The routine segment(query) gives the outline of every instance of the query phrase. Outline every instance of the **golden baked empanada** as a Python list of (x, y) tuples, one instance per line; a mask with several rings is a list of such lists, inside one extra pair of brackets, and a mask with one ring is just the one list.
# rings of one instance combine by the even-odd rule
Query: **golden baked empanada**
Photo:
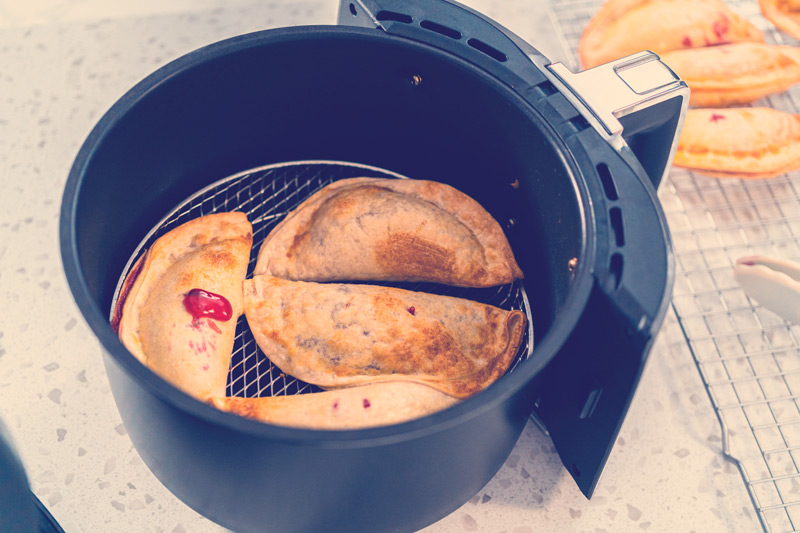
[(522, 276), (506, 238), (498, 223), (474, 200), (452, 187), (433, 181), (401, 179), (353, 178), (334, 182), (313, 194), (276, 226), (265, 239), (259, 251), (255, 274), (270, 274), (284, 279), (314, 281), (378, 280), (383, 281), (428, 281), (467, 287), (485, 287), (509, 283)]
[(401, 423), (440, 411), (458, 402), (458, 400), (423, 384), (404, 381), (391, 381), (329, 391), (296, 395), (252, 398), (228, 397), (211, 398), (211, 404), (222, 410), (270, 424), (311, 429), (340, 430), (382, 426)]
[(675, 166), (686, 167), (715, 177), (768, 178), (785, 173), (800, 167), (800, 116), (769, 108), (753, 108), (703, 109), (691, 109), (687, 111), (674, 160)]
[(691, 88), (690, 105), (697, 107), (721, 107), (751, 103), (759, 98), (785, 90), (800, 81), (800, 49), (792, 46), (744, 42), (717, 46), (671, 51), (662, 55), (661, 59), (679, 75)]
[(525, 314), (519, 310), (509, 311), (470, 300), (380, 286), (357, 284), (326, 284), (285, 280), (262, 274), (244, 282), (244, 310), (250, 328), (258, 345), (267, 357), (284, 372), (304, 381), (329, 389), (399, 379), (426, 384), (451, 396), (462, 398), (484, 389), (505, 373), (518, 352), (526, 322)]
[(112, 322), (125, 346), (146, 366), (178, 388), (201, 400), (224, 395), (237, 319), (242, 314), (242, 299), (241, 284), (245, 277), (252, 243), (252, 228), (244, 213), (220, 213), (194, 219), (170, 231), (158, 239), (131, 270), (124, 282)]
[(759, 6), (764, 17), (774, 24), (778, 28), (796, 39), (800, 39), (800, 0), (759, 0)]
[(660, 54), (677, 49), (699, 47), (744, 41), (763, 42), (764, 38), (760, 30), (745, 18), (732, 11), (722, 0), (607, 0), (583, 31), (579, 44), (578, 53), (584, 68), (590, 68), (638, 52), (647, 50)]

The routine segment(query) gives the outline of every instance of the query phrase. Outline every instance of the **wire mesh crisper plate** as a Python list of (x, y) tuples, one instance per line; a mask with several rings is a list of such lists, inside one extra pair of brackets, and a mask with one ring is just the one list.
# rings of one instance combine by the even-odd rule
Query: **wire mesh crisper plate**
[[(662, 185), (659, 196), (667, 216), (676, 255), (676, 281), (672, 307), (722, 427), (723, 451), (739, 468), (765, 531), (775, 532), (800, 531), (800, 326), (792, 326), (747, 297), (731, 275), (736, 258), (762, 253), (800, 262), (800, 173), (796, 172), (769, 180), (713, 179), (674, 167), (668, 180)], [(568, 51), (575, 53), (582, 30), (603, 2), (599, 0), (551, 0), (550, 13)], [(761, 16), (756, 0), (727, 1), (729, 6), (759, 26), (769, 43), (798, 44), (776, 30)], [(800, 112), (800, 91), (796, 88), (754, 103), (794, 113)]]
[[(336, 180), (353, 177), (405, 178), (400, 175), (376, 167), (333, 161), (304, 161), (271, 165), (248, 170), (223, 179), (191, 196), (168, 215), (145, 237), (132, 256), (120, 280), (117, 290), (118, 294), (125, 276), (138, 257), (159, 237), (177, 226), (195, 218), (217, 212), (240, 211), (246, 213), (253, 227), (253, 243), (247, 277), (251, 276), (261, 244), (270, 231), (286, 214), (319, 189)], [(230, 396), (254, 397), (297, 394), (322, 390), (317, 387), (285, 374), (268, 360), (258, 347), (243, 315), (238, 321), (226, 392)], [(532, 353), (533, 333), (529, 307), (522, 282), (518, 281), (512, 284), (484, 289), (469, 289), (429, 283), (398, 283), (384, 284), (406, 289), (471, 299), (506, 309), (520, 309), (527, 314), (528, 324), (519, 351), (511, 369)]]

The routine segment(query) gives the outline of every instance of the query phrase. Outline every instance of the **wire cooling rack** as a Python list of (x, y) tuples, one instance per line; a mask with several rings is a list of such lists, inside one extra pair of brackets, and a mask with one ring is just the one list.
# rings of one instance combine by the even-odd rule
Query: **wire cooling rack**
[[(765, 254), (800, 261), (800, 171), (769, 180), (714, 179), (675, 168), (658, 192), (673, 236), (676, 258), (676, 280), (672, 308), (690, 350), (721, 425), (723, 454), (738, 467), (765, 531), (773, 533), (800, 531), (800, 326), (793, 326), (747, 297), (732, 276), (735, 259), (746, 255)], [(601, 0), (550, 0), (550, 14), (566, 52), (571, 53), (573, 71), (580, 69), (575, 54), (582, 30), (601, 5)], [(761, 15), (756, 1), (728, 1), (729, 6), (755, 23), (763, 32), (768, 43), (798, 44), (772, 27)], [(800, 111), (800, 88), (754, 103), (795, 113)]]

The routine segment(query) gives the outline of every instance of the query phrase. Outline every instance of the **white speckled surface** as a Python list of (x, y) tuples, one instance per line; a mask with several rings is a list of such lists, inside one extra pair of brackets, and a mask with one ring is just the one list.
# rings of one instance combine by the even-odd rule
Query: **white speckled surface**
[[(134, 83), (159, 66), (195, 48), (234, 35), (268, 27), (335, 22), (336, 1), (174, 0), (106, 3), (99, 0), (1, 0), (0, 5), (0, 177), (5, 188), (0, 198), (0, 397), (0, 415), (14, 436), (35, 492), (68, 532), (95, 531), (139, 532), (144, 531), (193, 532), (221, 530), (185, 506), (154, 478), (132, 447), (113, 402), (102, 364), (99, 345), (77, 310), (63, 276), (57, 239), (59, 202), (69, 167), (82, 141), (103, 112)], [(669, 315), (594, 498), (586, 501), (562, 466), (548, 438), (530, 423), (503, 469), (469, 503), (425, 530), (431, 533), (474, 531), (521, 533), (575, 531), (754, 531), (760, 528), (738, 472), (720, 454), (720, 430), (694, 364), (673, 316)], [(561, 54), (538, 2), (477, 0), (465, 2), (499, 21), (557, 60)]]

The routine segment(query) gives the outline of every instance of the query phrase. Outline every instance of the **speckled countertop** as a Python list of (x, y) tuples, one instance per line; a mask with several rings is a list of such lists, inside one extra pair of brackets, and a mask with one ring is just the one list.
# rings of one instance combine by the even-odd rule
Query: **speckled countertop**
[[(0, 414), (15, 440), (34, 491), (68, 532), (95, 531), (137, 532), (146, 531), (189, 532), (220, 531), (219, 527), (195, 513), (169, 493), (151, 474), (133, 448), (114, 405), (101, 360), (101, 349), (76, 308), (62, 273), (57, 237), (60, 199), (71, 162), (84, 138), (105, 110), (133, 84), (158, 67), (195, 48), (234, 35), (269, 27), (335, 22), (337, 1), (174, 0), (102, 2), (98, 0), (1, 0), (0, 11), (0, 233)], [(431, 533), (476, 531), (520, 533), (578, 531), (753, 531), (761, 529), (738, 471), (721, 456), (720, 430), (699, 376), (674, 317), (670, 314), (645, 372), (631, 408), (593, 500), (585, 499), (561, 464), (547, 436), (530, 423), (507, 462), (489, 484), (459, 510), (425, 530)], [(563, 55), (539, 2), (477, 0), (466, 3), (501, 22), (556, 60)]]

